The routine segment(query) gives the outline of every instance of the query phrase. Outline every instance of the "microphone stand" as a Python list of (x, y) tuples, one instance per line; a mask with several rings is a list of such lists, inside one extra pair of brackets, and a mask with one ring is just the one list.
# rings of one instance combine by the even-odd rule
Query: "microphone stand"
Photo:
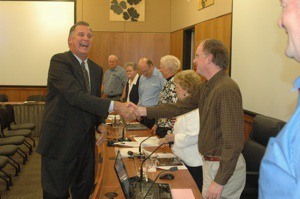
[(128, 122), (130, 123), (125, 124), (122, 130), (122, 137), (118, 139), (119, 142), (128, 141), (133, 141), (129, 138), (125, 137), (125, 128), (132, 122)]
[(141, 147), (143, 142), (144, 142), (153, 136), (156, 136), (156, 134), (152, 134), (154, 135), (151, 135), (142, 141), (139, 146), (139, 153), (136, 157), (139, 159), (141, 159), (145, 158), (145, 154), (144, 156), (141, 152)]
[(144, 199), (146, 199), (147, 196), (157, 180), (162, 173), (169, 171), (174, 172), (174, 171), (178, 171), (178, 167), (171, 167), (170, 169), (162, 171), (158, 174), (152, 183), (150, 187), (143, 198)]
[(175, 143), (171, 141), (169, 142), (160, 144), (153, 152), (142, 161), (140, 168), (140, 180), (142, 183), (143, 179), (143, 165), (145, 161), (151, 157), (154, 153), (155, 152), (162, 146), (166, 144), (170, 144)]

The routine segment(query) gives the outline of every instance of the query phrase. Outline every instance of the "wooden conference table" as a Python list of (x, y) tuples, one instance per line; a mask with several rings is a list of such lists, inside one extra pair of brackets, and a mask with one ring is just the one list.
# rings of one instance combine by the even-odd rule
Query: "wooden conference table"
[[(115, 160), (112, 158), (116, 156), (115, 151), (115, 147), (108, 147), (106, 142), (96, 148), (96, 154), (98, 155), (98, 159), (96, 155), (96, 172), (95, 182), (96, 186), (93, 194), (92, 199), (103, 199), (107, 198), (104, 193), (111, 192), (115, 192), (119, 195), (115, 199), (125, 199), (114, 169), (114, 164)], [(172, 189), (192, 189), (195, 199), (202, 199), (202, 196), (194, 181), (192, 177), (187, 169), (182, 169), (171, 173), (175, 176), (175, 180), (162, 180), (158, 179), (156, 183), (169, 183)], [(133, 160), (128, 158), (123, 158), (130, 177), (135, 176), (136, 172), (134, 165)], [(126, 136), (131, 136), (135, 135), (137, 137), (146, 137), (150, 135), (150, 130), (143, 130), (141, 131), (127, 131)], [(157, 171), (158, 172), (148, 173), (148, 177), (153, 180), (162, 171), (158, 168)], [(115, 138), (117, 133), (113, 128), (109, 128), (109, 133), (108, 138)], [(156, 152), (171, 152), (170, 147), (162, 147)], [(156, 147), (147, 147), (145, 150), (154, 151)]]

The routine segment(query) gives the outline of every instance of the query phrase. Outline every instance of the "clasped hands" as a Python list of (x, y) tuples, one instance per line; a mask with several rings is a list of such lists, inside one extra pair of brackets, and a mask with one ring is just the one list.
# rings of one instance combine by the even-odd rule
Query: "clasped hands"
[(144, 107), (139, 107), (131, 102), (122, 103), (120, 102), (115, 102), (114, 109), (116, 111), (127, 121), (130, 122), (134, 120), (140, 120), (141, 116), (145, 116), (145, 113), (144, 114), (142, 113), (143, 111), (146, 112), (146, 108)]

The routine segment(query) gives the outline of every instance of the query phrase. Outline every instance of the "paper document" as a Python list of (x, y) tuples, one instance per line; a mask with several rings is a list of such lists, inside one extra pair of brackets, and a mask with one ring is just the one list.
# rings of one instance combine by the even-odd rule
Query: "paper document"
[(117, 142), (113, 144), (116, 146), (122, 146), (129, 147), (138, 148), (139, 147), (139, 143), (137, 142), (128, 142), (124, 141), (126, 142)]
[(190, 199), (195, 199), (195, 198), (191, 189), (171, 189), (172, 194), (173, 198), (174, 199), (181, 199), (185, 198)]
[[(159, 140), (159, 138), (157, 137), (150, 137), (149, 139), (142, 143), (143, 148), (144, 147), (159, 146), (158, 142)], [(134, 139), (139, 143), (140, 143), (144, 140), (148, 138), (149, 137), (135, 137)]]

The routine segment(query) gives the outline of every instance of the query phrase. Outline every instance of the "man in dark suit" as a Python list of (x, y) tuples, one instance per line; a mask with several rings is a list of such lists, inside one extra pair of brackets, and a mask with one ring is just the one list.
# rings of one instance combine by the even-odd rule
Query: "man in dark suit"
[(101, 133), (101, 120), (107, 117), (109, 111), (120, 110), (121, 103), (99, 98), (101, 94), (101, 89), (103, 69), (95, 63), (87, 58), (92, 44), (93, 36), (92, 31), (88, 23), (81, 21), (72, 26), (69, 33), (68, 43), (70, 51), (54, 55), (50, 62), (47, 87), (48, 91), (46, 98), (41, 130), (41, 134), (37, 150), (42, 156), (42, 185), (44, 198), (68, 198), (71, 194), (73, 199), (82, 199), (89, 198), (94, 186), (94, 159), (95, 137), (95, 130)]

